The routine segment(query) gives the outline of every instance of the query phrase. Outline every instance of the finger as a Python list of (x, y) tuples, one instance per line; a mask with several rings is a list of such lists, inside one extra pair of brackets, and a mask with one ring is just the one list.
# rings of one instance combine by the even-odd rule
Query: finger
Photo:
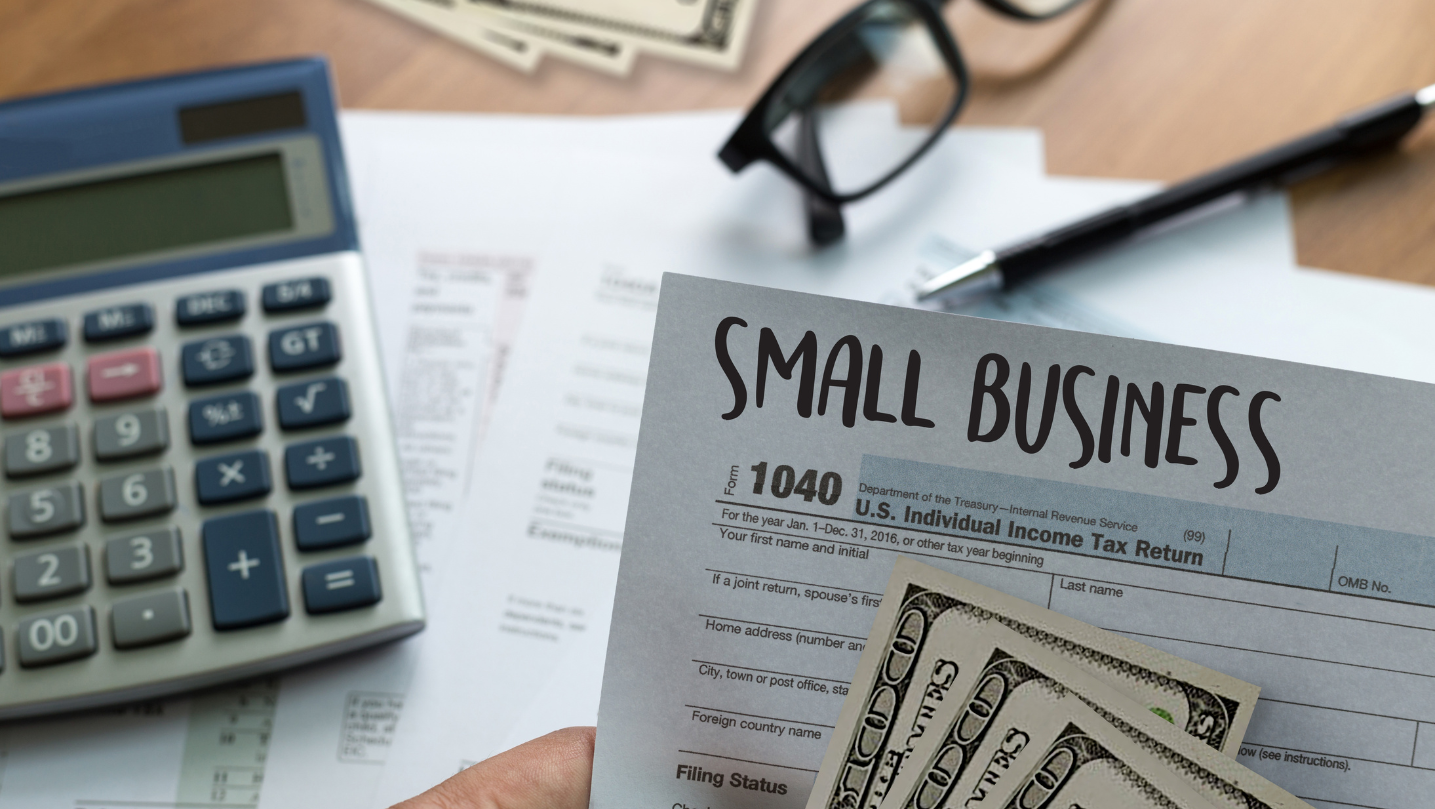
[(595, 727), (573, 727), (557, 731), (533, 740), (470, 767), (421, 795), (397, 805), (394, 809), (588, 809), (595, 733)]

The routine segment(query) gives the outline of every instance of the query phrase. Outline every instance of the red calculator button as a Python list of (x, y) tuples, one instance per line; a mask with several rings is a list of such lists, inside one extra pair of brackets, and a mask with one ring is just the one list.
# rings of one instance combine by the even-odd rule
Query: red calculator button
[(68, 408), (72, 404), (73, 396), (71, 373), (69, 366), (63, 362), (14, 369), (0, 374), (0, 416), (7, 418), (16, 418)]
[(88, 385), (91, 400), (97, 402), (117, 400), (153, 394), (162, 388), (162, 373), (158, 352), (153, 348), (145, 347), (113, 352), (93, 357), (88, 361)]

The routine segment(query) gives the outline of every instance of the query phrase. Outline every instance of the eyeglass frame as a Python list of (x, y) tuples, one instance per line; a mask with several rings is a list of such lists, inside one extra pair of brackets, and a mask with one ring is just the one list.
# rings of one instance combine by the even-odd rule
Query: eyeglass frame
[[(765, 160), (813, 195), (835, 206), (858, 201), (883, 188), (924, 155), (957, 117), (966, 102), (970, 87), (969, 75), (955, 38), (939, 11), (947, 0), (866, 0), (836, 21), (803, 49), (771, 83), (718, 153), (719, 159), (735, 174), (757, 160)], [(927, 139), (889, 173), (864, 189), (849, 193), (837, 193), (827, 184), (816, 182), (775, 144), (766, 125), (769, 110), (788, 88), (789, 80), (806, 70), (833, 45), (849, 35), (864, 21), (869, 8), (880, 3), (899, 4), (912, 9), (925, 25), (957, 84), (957, 91), (947, 110), (936, 123)], [(1031, 22), (1047, 20), (1065, 13), (1085, 0), (1073, 0), (1048, 13), (1036, 14), (1022, 10), (1006, 0), (981, 0), (989, 8), (1014, 18)], [(826, 174), (820, 161), (815, 169)], [(787, 115), (800, 114), (802, 110), (795, 109)]]

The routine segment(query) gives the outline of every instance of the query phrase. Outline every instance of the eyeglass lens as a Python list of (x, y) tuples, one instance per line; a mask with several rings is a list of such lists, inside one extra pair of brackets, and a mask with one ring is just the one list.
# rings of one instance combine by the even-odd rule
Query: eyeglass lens
[[(814, 182), (838, 194), (860, 193), (890, 175), (921, 148), (958, 96), (958, 83), (926, 23), (907, 2), (872, 3), (861, 17), (820, 50), (813, 52), (780, 88), (764, 123), (775, 145)], [(852, 102), (899, 104), (910, 125), (906, 126)], [(825, 174), (813, 166), (813, 149), (818, 150)], [(811, 118), (811, 133), (803, 133), (803, 117)], [(1054, 0), (1027, 0), (1036, 3)]]

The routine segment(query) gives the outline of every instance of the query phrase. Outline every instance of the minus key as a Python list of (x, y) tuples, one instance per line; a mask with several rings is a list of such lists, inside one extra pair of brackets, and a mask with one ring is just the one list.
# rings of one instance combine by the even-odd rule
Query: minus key
[(295, 508), (293, 515), (294, 531), (298, 548), (303, 551), (321, 550), (359, 543), (371, 537), (371, 527), (365, 499), (361, 496), (344, 496), (305, 504)]

